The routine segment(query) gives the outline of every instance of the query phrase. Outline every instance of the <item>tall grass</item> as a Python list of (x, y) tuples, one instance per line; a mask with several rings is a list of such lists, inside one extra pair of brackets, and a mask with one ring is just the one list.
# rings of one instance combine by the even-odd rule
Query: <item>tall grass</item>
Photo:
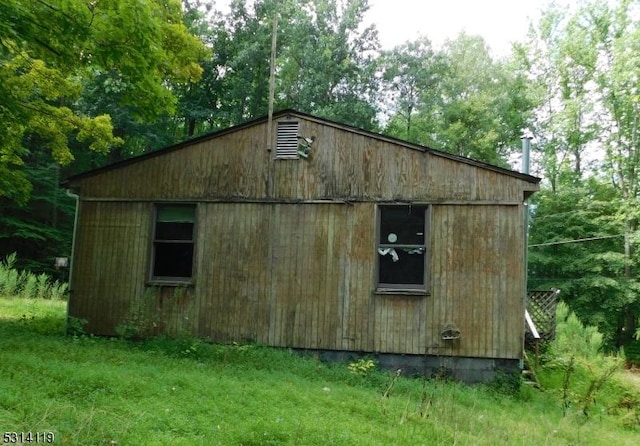
[(15, 269), (16, 254), (12, 253), (0, 262), (0, 296), (8, 297), (11, 296), (18, 296), (30, 299), (54, 299), (58, 300), (65, 299), (68, 291), (68, 284), (57, 280), (52, 280), (46, 273), (37, 274), (27, 271), (19, 271)]
[(617, 412), (608, 411), (623, 393), (607, 381), (602, 385), (608, 397), (596, 405), (601, 414), (588, 420), (574, 412), (564, 417), (557, 389), (549, 384), (542, 393), (527, 387), (514, 394), (495, 392), (490, 385), (471, 387), (443, 380), (413, 379), (377, 370), (364, 360), (353, 365), (327, 364), (315, 358), (301, 358), (286, 349), (275, 349), (254, 345), (216, 345), (197, 340), (157, 338), (136, 342), (87, 336), (64, 336), (65, 301), (46, 299), (0, 298), (0, 425), (7, 431), (55, 432), (55, 444), (70, 445), (376, 445), (466, 445), (524, 444), (557, 445), (637, 445), (640, 426), (622, 420), (633, 412), (620, 406)]

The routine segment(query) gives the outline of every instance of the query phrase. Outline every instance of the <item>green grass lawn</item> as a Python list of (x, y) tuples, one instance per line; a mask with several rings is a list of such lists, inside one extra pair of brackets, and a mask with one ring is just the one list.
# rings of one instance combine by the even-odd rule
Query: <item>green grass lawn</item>
[(614, 382), (600, 393), (604, 396), (593, 404), (588, 417), (575, 407), (564, 408), (558, 389), (541, 392), (524, 386), (515, 395), (498, 391), (496, 386), (469, 386), (438, 380), (411, 379), (373, 370), (362, 376), (353, 375), (346, 365), (326, 364), (312, 358), (301, 358), (286, 350), (254, 346), (215, 346), (194, 339), (134, 341), (65, 335), (65, 302), (57, 300), (0, 298), (0, 426), (3, 432), (54, 432), (56, 445), (458, 445), (637, 445), (640, 441), (640, 419), (637, 405), (624, 408), (623, 399), (638, 399), (638, 393)]

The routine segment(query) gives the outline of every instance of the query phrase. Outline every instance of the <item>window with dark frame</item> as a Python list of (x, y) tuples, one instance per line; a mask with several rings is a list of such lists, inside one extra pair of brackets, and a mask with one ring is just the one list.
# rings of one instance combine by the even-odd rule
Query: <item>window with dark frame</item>
[(429, 206), (424, 205), (385, 205), (379, 207), (378, 234), (378, 275), (377, 284), (380, 289), (387, 289), (426, 290), (427, 280), (426, 272), (428, 213)]
[(194, 240), (195, 212), (195, 205), (157, 205), (154, 231), (152, 265), (152, 280), (169, 280), (184, 281), (192, 278), (193, 274)]

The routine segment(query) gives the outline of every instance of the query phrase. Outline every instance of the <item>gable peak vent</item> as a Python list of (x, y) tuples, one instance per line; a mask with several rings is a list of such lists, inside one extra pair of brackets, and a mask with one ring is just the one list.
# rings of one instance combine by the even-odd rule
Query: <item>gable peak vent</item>
[(277, 123), (277, 133), (276, 154), (276, 158), (286, 158), (295, 159), (299, 158), (298, 147), (298, 141), (299, 121), (282, 121)]

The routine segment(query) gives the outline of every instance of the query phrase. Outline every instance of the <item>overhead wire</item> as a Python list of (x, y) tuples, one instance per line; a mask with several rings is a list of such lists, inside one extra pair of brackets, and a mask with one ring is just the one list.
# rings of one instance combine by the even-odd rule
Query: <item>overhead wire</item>
[(528, 245), (529, 248), (533, 247), (548, 246), (564, 244), (572, 243), (576, 243), (590, 241), (606, 239), (621, 237), (625, 237), (625, 234), (619, 234), (617, 235), (613, 235), (593, 237), (584, 238), (580, 239), (568, 240), (549, 242), (536, 244), (532, 244)]

